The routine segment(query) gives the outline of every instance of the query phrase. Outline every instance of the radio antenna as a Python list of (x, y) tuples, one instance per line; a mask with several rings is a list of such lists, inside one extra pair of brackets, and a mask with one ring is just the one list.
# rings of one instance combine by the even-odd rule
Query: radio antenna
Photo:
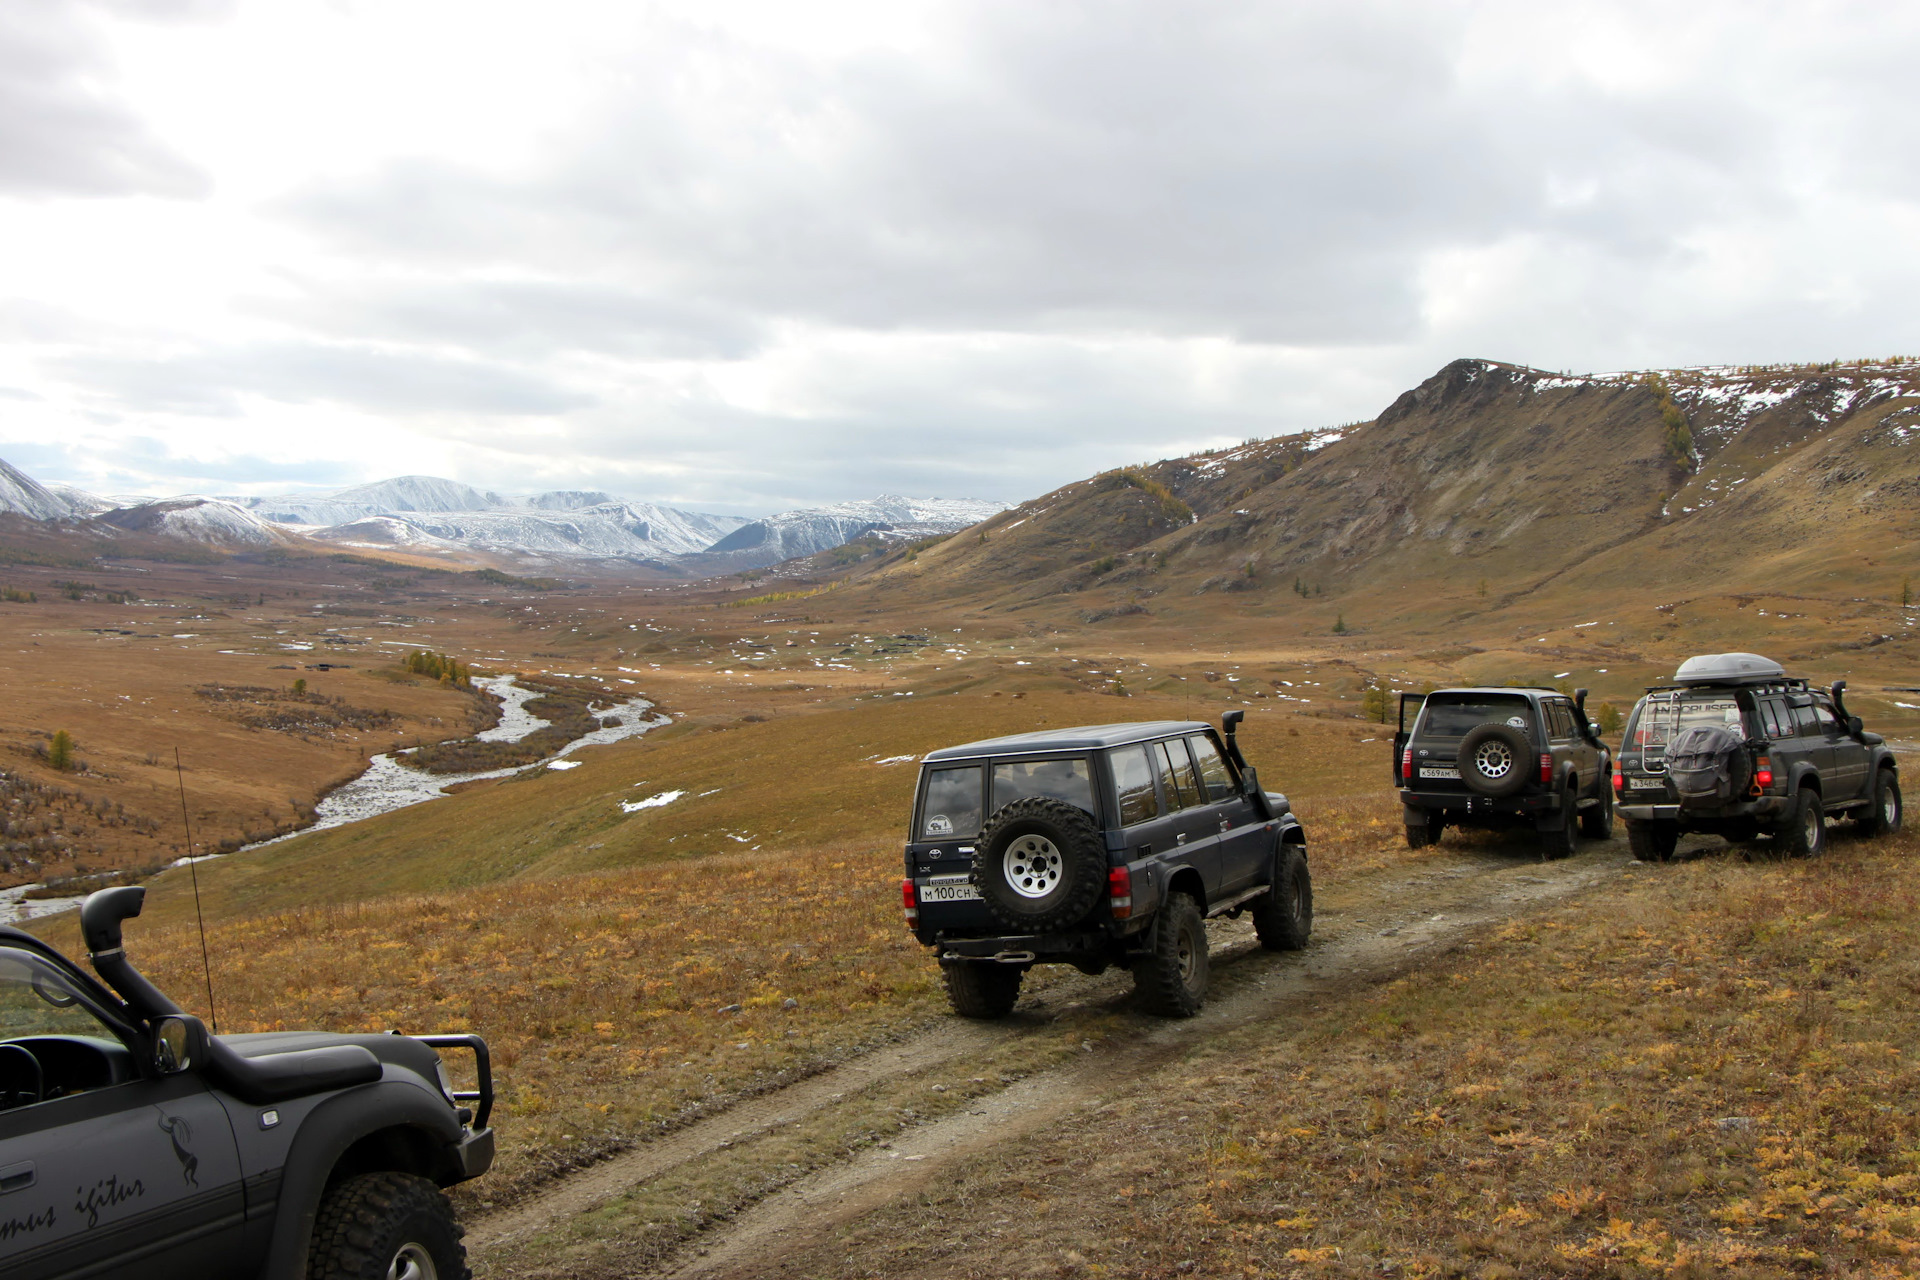
[(176, 770), (182, 808), (183, 824), (186, 834), (186, 851), (195, 904), (209, 1006), (209, 1020), (212, 1031), (217, 1034), (217, 1014), (215, 1007), (209, 955), (200, 896), (197, 881), (197, 865), (194, 855), (183, 770), (179, 750), (176, 745)]

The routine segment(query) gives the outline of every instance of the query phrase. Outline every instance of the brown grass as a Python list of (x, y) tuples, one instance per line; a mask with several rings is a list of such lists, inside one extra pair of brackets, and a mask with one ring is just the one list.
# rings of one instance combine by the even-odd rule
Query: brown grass
[[(911, 1263), (918, 1275), (1000, 1276), (1047, 1257), (1060, 1274), (1124, 1276), (1665, 1276), (1913, 1273), (1920, 1261), (1920, 1015), (1916, 1015), (1920, 838), (1837, 842), (1819, 862), (1747, 864), (1727, 855), (1635, 874), (1622, 887), (1504, 929), (1461, 954), (1285, 1029), (1264, 1026), (1223, 1039), (1114, 1107), (1095, 1132), (1050, 1134), (1047, 1168), (1021, 1155), (945, 1186), (913, 1214), (945, 1223), (944, 1246)], [(1017, 1204), (1023, 1196), (1045, 1206), (1018, 1241), (975, 1231), (964, 1206)], [(888, 1215), (859, 1229), (874, 1245), (903, 1224)]]

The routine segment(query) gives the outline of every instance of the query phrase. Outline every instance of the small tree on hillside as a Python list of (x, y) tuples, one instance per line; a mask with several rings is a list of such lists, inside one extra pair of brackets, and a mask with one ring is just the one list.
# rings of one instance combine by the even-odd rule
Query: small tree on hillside
[(1596, 721), (1604, 735), (1612, 735), (1620, 732), (1624, 724), (1624, 718), (1618, 707), (1610, 702), (1604, 702), (1599, 707)]
[(1911, 606), (1913, 597), (1911, 577), (1909, 577), (1903, 580), (1901, 595), (1901, 605), (1905, 607)]
[(292, 691), (296, 696), (303, 696), (307, 690), (307, 682), (305, 678), (298, 678), (293, 682)]
[(1389, 691), (1376, 680), (1363, 690), (1362, 705), (1363, 717), (1381, 723), (1386, 723), (1389, 701)]
[(1346, 634), (1348, 630), (1347, 624), (1345, 624), (1343, 614), (1337, 616), (1336, 621), (1332, 628), (1333, 634)]
[(57, 770), (68, 771), (73, 767), (74, 744), (69, 732), (63, 729), (53, 733), (48, 749), (47, 757), (50, 765)]

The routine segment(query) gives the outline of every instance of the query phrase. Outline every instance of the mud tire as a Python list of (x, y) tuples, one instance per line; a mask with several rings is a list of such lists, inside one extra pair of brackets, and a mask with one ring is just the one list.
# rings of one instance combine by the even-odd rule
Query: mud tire
[(1674, 823), (1662, 821), (1643, 821), (1628, 819), (1624, 821), (1630, 852), (1642, 862), (1667, 862), (1672, 860), (1678, 839), (1678, 830)]
[(1423, 822), (1405, 824), (1407, 847), (1415, 850), (1439, 843), (1445, 828), (1444, 818), (1438, 814), (1431, 814)]
[(1025, 971), (1016, 966), (982, 962), (944, 961), (941, 965), (943, 981), (949, 1002), (955, 1013), (966, 1018), (986, 1020), (998, 1019), (1009, 1015), (1017, 1002)]
[(463, 1231), (446, 1196), (431, 1181), (415, 1175), (387, 1172), (345, 1178), (326, 1193), (316, 1216), (306, 1274), (309, 1280), (386, 1280), (392, 1275), (421, 1280), (470, 1280), (462, 1239)]
[(1149, 952), (1134, 961), (1132, 968), (1136, 989), (1143, 1007), (1152, 1014), (1184, 1019), (1198, 1013), (1204, 1004), (1208, 986), (1209, 970), (1205, 924), (1198, 904), (1187, 894), (1177, 894), (1166, 901), (1150, 927)]
[(1533, 774), (1534, 749), (1523, 731), (1507, 724), (1487, 723), (1468, 731), (1461, 740), (1457, 756), (1457, 767), (1462, 780), (1469, 790), (1492, 797), (1513, 796), (1524, 790)]
[(1860, 834), (1869, 837), (1898, 834), (1903, 827), (1903, 805), (1897, 775), (1893, 769), (1884, 767), (1877, 770), (1875, 782), (1870, 795), (1871, 803), (1866, 813), (1856, 824)]
[(1539, 832), (1542, 854), (1546, 860), (1559, 860), (1571, 857), (1578, 851), (1579, 817), (1575, 805), (1577, 801), (1577, 792), (1570, 786), (1564, 790), (1561, 820), (1557, 826), (1549, 830)]
[(1811, 788), (1803, 786), (1797, 791), (1793, 811), (1787, 822), (1779, 831), (1777, 841), (1781, 850), (1787, 857), (1808, 858), (1816, 856), (1824, 850), (1826, 839), (1826, 819), (1820, 794)]
[[(971, 876), (989, 913), (1003, 924), (1028, 933), (1071, 927), (1085, 918), (1107, 886), (1107, 857), (1101, 833), (1093, 817), (1077, 806), (1049, 797), (1028, 797), (1006, 804), (989, 818), (977, 843)], [(1033, 872), (1038, 871), (1022, 881), (1021, 871)]]
[(1608, 774), (1604, 770), (1601, 775), (1601, 803), (1593, 808), (1580, 812), (1580, 834), (1585, 838), (1597, 840), (1609, 840), (1613, 837), (1614, 821), (1614, 795)]
[(1270, 951), (1296, 951), (1306, 948), (1312, 932), (1313, 906), (1311, 878), (1306, 858), (1298, 845), (1282, 844), (1278, 852), (1276, 876), (1268, 894), (1256, 900), (1250, 911), (1256, 934), (1263, 948)]

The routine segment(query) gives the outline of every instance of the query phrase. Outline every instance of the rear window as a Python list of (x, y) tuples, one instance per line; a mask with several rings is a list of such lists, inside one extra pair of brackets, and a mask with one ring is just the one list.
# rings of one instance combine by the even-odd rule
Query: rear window
[(1457, 739), (1483, 724), (1494, 722), (1531, 732), (1534, 718), (1527, 698), (1517, 695), (1489, 694), (1455, 695), (1436, 693), (1426, 698), (1417, 734), (1424, 737)]
[(920, 820), (916, 824), (916, 839), (970, 838), (979, 832), (982, 820), (983, 768), (977, 765), (929, 769), (927, 773)]
[(1061, 800), (1078, 807), (1091, 814), (1096, 813), (1089, 763), (1083, 758), (1005, 762), (996, 762), (993, 767), (993, 789), (992, 812), (1015, 800), (1038, 796)]
[(1638, 710), (1628, 740), (1628, 745), (1651, 754), (1663, 754), (1668, 743), (1682, 730), (1697, 727), (1720, 727), (1729, 729), (1741, 737), (1746, 737), (1738, 704), (1731, 695), (1722, 693), (1688, 693), (1670, 692), (1647, 695)]

